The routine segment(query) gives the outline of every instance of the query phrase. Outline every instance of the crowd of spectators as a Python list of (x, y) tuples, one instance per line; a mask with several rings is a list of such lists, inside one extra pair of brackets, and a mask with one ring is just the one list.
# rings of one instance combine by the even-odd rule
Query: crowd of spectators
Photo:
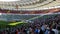
[[(40, 22), (35, 22), (39, 20), (35, 20), (34, 23), (29, 23), (25, 25), (14, 27), (7, 28), (3, 30), (0, 31), (0, 34), (60, 34), (59, 32), (60, 28), (60, 16), (59, 15), (52, 18), (47, 19), (45, 23), (45, 20), (44, 23)], [(42, 21), (43, 21), (43, 20), (42, 19)], [(48, 22), (47, 23), (47, 21), (48, 21)]]

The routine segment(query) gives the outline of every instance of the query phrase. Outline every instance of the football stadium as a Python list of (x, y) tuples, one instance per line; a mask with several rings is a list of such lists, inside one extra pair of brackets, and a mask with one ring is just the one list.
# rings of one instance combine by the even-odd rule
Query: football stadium
[(60, 34), (60, 0), (0, 0), (0, 34)]

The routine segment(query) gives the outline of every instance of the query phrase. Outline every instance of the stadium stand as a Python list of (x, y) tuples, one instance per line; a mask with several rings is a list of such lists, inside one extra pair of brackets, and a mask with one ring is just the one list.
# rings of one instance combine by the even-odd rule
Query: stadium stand
[[(59, 20), (60, 20), (59, 16), (60, 17), (60, 14), (46, 15), (33, 20), (33, 23), (30, 23), (28, 22), (28, 24), (25, 25), (15, 26), (15, 27), (7, 27), (5, 29), (0, 30), (0, 34), (3, 34), (4, 33), (4, 34), (7, 33), (7, 34), (11, 34), (14, 33), (17, 34), (20, 33), (20, 34), (39, 34), (39, 33), (46, 34), (47, 33), (47, 34), (50, 33), (50, 34), (58, 34), (60, 29), (59, 29), (60, 28), (60, 25), (59, 25), (60, 23), (59, 23), (60, 21)], [(45, 31), (45, 29), (47, 30)], [(29, 25), (27, 26), (27, 25)], [(36, 30), (38, 30), (36, 31)], [(51, 32), (51, 31), (53, 31)], [(45, 28), (46, 27), (46, 28)], [(40, 31), (39, 30), (40, 30)], [(55, 31), (56, 30), (56, 31)], [(39, 32), (38, 31), (39, 31)], [(47, 31), (47, 32), (46, 31)]]
[[(20, 0), (20, 1), (16, 1), (16, 2), (0, 2), (0, 34), (60, 34), (60, 7), (57, 7), (60, 6), (59, 4), (60, 4), (60, 2), (57, 0), (55, 1), (55, 0)], [(48, 9), (44, 9), (46, 6)], [(27, 10), (21, 10), (21, 9), (27, 9)], [(29, 11), (28, 9), (34, 9)], [(52, 8), (52, 7), (55, 7), (55, 8)], [(39, 10), (37, 10), (39, 8)], [(51, 7), (51, 8), (50, 8)], [(36, 9), (36, 10), (35, 10)]]
[[(8, 21), (9, 20), (10, 21), (11, 20), (11, 21), (13, 20), (16, 21), (16, 20), (18, 21), (26, 18), (26, 19), (32, 18), (32, 17), (36, 17), (36, 14), (40, 15), (39, 14), (59, 13), (60, 12), (60, 8), (56, 8), (56, 9), (49, 9), (49, 10), (34, 10), (34, 11), (15, 11), (15, 10), (5, 10), (5, 9), (0, 9), (0, 20), (5, 20)], [(25, 17), (24, 17), (25, 14)], [(31, 14), (31, 15), (30, 14)], [(29, 17), (28, 17), (29, 16)], [(26, 17), (27, 17), (27, 18)]]
[[(11, 10), (11, 9), (15, 9), (16, 8), (16, 4), (19, 7), (19, 10), (21, 8), (22, 9), (22, 8), (26, 8), (30, 6), (30, 7), (37, 7), (37, 6), (41, 6), (47, 4), (53, 1), (53, 0), (20, 0), (20, 1), (16, 1), (16, 2), (2, 2), (0, 3), (0, 6), (2, 9), (10, 9)], [(4, 5), (2, 6), (2, 5)], [(10, 8), (12, 8), (10, 9)], [(7, 7), (7, 8), (6, 8)]]
[[(17, 21), (26, 20), (30, 18), (32, 18), (37, 16), (39, 15), (15, 15), (11, 14), (11, 15), (6, 14), (8, 15), (2, 14), (4, 15), (0, 15), (0, 20), (6, 21), (13, 21), (11, 20)], [(4, 20), (4, 19), (5, 19), (6, 20)]]

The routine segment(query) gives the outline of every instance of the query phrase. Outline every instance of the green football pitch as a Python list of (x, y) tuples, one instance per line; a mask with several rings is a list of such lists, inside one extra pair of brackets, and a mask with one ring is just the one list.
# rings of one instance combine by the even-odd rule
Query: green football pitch
[(0, 21), (0, 25), (12, 25), (12, 26), (23, 23), (24, 22), (12, 22)]
[(26, 24), (28, 23), (20, 22), (12, 22), (0, 21), (0, 28), (2, 28), (11, 27), (21, 25)]

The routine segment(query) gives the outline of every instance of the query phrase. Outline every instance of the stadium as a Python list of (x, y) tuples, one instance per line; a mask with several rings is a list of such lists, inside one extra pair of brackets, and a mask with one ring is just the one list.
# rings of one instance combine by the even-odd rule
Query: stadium
[(60, 0), (0, 0), (0, 34), (60, 34)]

